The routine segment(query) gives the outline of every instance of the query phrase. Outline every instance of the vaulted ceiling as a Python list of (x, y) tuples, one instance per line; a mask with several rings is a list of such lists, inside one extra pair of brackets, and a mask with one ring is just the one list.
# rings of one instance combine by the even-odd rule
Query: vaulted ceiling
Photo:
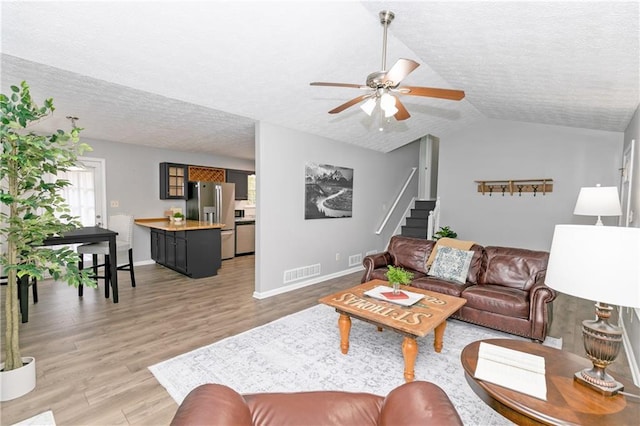
[[(426, 134), (443, 136), (477, 120), (492, 118), (624, 132), (640, 100), (639, 2), (518, 2), (429, 2), (286, 1), (282, 2), (157, 2), (137, 1), (97, 2), (49, 2), (2, 2), (2, 93), (7, 93), (9, 86), (27, 80), (37, 101), (52, 96), (57, 109), (54, 116), (38, 124), (35, 131), (71, 127), (65, 116), (77, 116), (84, 137), (248, 159), (254, 158), (254, 125), (259, 120), (387, 153)], [(381, 69), (382, 29), (377, 12), (389, 8), (396, 16), (389, 28), (387, 63), (392, 64), (399, 58), (415, 59), (421, 65), (402, 82), (409, 85), (461, 89), (467, 94), (461, 102), (421, 97), (401, 97), (412, 117), (403, 122), (389, 121), (382, 132), (356, 105), (335, 116), (326, 112), (363, 93), (354, 88), (310, 87), (311, 80), (364, 84), (368, 74)]]

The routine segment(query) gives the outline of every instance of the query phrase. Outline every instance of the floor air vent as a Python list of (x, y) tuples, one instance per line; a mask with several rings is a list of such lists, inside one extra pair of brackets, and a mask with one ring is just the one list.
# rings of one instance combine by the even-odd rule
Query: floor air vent
[(362, 262), (362, 256), (361, 254), (357, 254), (355, 255), (349, 256), (349, 266), (359, 266)]
[(284, 271), (284, 283), (287, 283), (299, 280), (305, 278), (316, 276), (320, 275), (320, 264), (312, 265)]

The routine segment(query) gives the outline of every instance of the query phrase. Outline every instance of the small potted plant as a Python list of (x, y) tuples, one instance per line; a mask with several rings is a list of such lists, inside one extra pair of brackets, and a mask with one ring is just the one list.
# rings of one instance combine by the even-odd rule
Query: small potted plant
[(406, 285), (411, 283), (411, 281), (413, 278), (414, 274), (400, 267), (389, 266), (387, 271), (386, 276), (388, 280), (392, 285), (394, 294), (398, 294), (400, 284)]
[(183, 214), (179, 212), (175, 212), (173, 215), (173, 219), (176, 224), (180, 224), (182, 221), (184, 217), (184, 215)]
[(457, 237), (457, 233), (453, 231), (450, 227), (446, 226), (444, 226), (439, 228), (441, 229), (434, 234), (434, 239), (436, 240), (447, 237), (448, 238), (455, 238)]

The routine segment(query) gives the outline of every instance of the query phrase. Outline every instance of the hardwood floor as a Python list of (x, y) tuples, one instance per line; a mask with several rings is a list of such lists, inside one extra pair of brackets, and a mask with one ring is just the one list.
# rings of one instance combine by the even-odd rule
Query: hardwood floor
[[(178, 406), (149, 371), (148, 366), (315, 305), (318, 298), (329, 293), (358, 284), (361, 276), (359, 272), (263, 300), (254, 299), (254, 256), (244, 256), (225, 261), (217, 277), (193, 280), (158, 265), (136, 266), (136, 288), (131, 288), (127, 272), (119, 275), (120, 301), (117, 305), (104, 298), (102, 289), (85, 289), (83, 299), (77, 298), (77, 289), (49, 281), (38, 282), (39, 303), (30, 305), (30, 321), (21, 326), (21, 343), (23, 354), (36, 357), (38, 378), (36, 389), (24, 397), (1, 404), (0, 424), (8, 425), (51, 409), (59, 426), (70, 425), (169, 424)], [(583, 355), (580, 320), (593, 317), (593, 302), (560, 295), (554, 307), (555, 318), (550, 335), (564, 338), (564, 349)], [(610, 367), (612, 374), (631, 376), (626, 359), (622, 351), (615, 364)]]

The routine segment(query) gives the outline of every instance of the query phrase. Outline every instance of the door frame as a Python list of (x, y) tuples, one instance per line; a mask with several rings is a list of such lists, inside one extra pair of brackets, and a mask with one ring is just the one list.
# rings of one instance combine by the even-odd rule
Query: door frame
[(93, 169), (94, 173), (94, 183), (96, 207), (96, 217), (99, 212), (101, 218), (101, 222), (100, 226), (96, 221), (97, 225), (107, 229), (108, 225), (106, 187), (106, 161), (104, 158), (86, 157), (78, 157), (78, 162), (84, 167)]
[(632, 219), (631, 216), (631, 210), (632, 192), (634, 168), (635, 140), (631, 140), (631, 142), (623, 153), (620, 181), (620, 198), (622, 209), (622, 215), (620, 216), (618, 225), (628, 227)]

